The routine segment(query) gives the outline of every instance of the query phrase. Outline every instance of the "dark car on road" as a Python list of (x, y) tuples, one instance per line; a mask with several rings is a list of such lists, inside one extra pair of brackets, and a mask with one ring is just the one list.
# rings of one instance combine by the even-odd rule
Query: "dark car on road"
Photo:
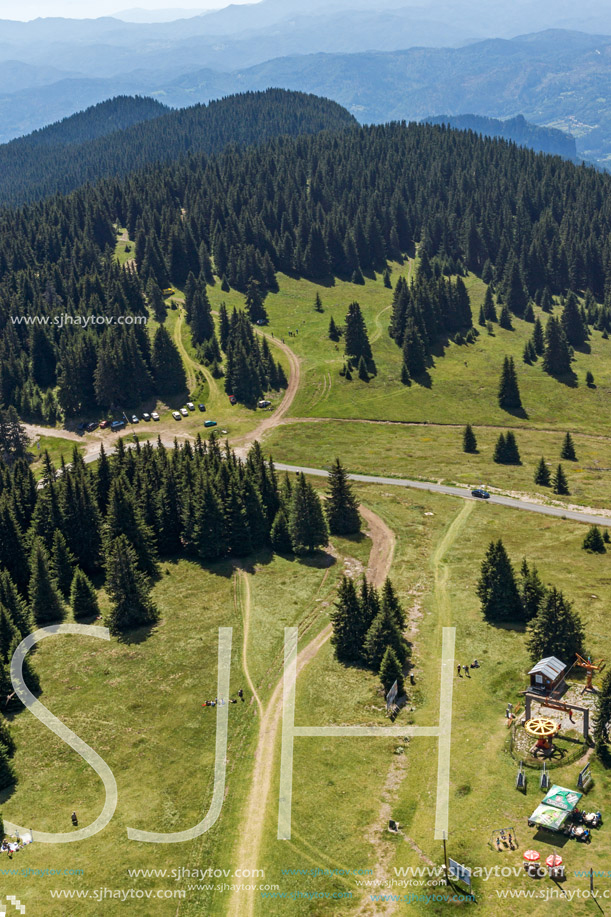
[(482, 488), (476, 488), (471, 491), (472, 496), (477, 498), (484, 499), (489, 499), (490, 495), (487, 491)]

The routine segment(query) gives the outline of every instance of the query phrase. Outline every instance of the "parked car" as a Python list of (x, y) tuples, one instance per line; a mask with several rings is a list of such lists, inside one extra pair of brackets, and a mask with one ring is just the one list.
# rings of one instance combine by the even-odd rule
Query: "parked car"
[(204, 423), (204, 427), (209, 428), (207, 427), (212, 427), (217, 425), (217, 422), (213, 420), (206, 420)]
[(472, 496), (482, 499), (490, 499), (490, 494), (482, 488), (476, 488), (471, 491)]
[(195, 407), (193, 403), (189, 402), (188, 401), (186, 406), (190, 412), (195, 410)]
[(158, 413), (154, 411), (151, 413), (151, 417), (153, 421), (159, 421), (160, 417)]
[(126, 425), (125, 421), (123, 420), (116, 420), (118, 421), (113, 421), (111, 424), (111, 431), (117, 431), (125, 427)]
[(91, 432), (98, 428), (98, 423), (96, 422), (92, 422), (87, 425), (86, 430), (89, 432)]
[(173, 410), (172, 415), (175, 420), (181, 420), (181, 413), (177, 411), (174, 411)]
[(77, 427), (77, 431), (82, 432), (86, 429), (87, 423), (88, 422), (80, 422)]
[(204, 412), (206, 411), (206, 407), (205, 404), (201, 403), (199, 403), (198, 406), (198, 408), (200, 412)]
[(236, 396), (232, 394), (232, 395), (229, 396), (229, 400), (232, 405), (233, 405), (237, 404), (237, 400)]
[(142, 416), (142, 420), (147, 422), (150, 421), (151, 417), (150, 413), (144, 412)]
[(271, 405), (271, 401), (267, 400), (260, 400), (258, 403), (258, 407), (261, 408), (266, 408), (270, 406)]
[(188, 417), (188, 411), (186, 407), (182, 407), (180, 410), (181, 415), (186, 417), (187, 415)]
[(111, 422), (108, 420), (104, 420), (99, 423), (100, 429), (105, 429), (111, 425)]
[(255, 323), (259, 326), (264, 326), (266, 323), (267, 322), (263, 319), (258, 319)]
[(132, 424), (137, 424), (139, 423), (139, 419), (137, 415), (133, 415), (131, 419)]

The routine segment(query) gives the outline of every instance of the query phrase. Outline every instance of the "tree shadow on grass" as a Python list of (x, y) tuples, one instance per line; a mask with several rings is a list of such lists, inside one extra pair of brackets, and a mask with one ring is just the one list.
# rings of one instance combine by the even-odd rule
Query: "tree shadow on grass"
[(513, 417), (521, 419), (527, 419), (530, 417), (524, 407), (515, 408), (503, 407), (502, 410)]
[(562, 375), (556, 375), (548, 374), (556, 381), (569, 388), (578, 388), (578, 378), (575, 372), (572, 369), (569, 373)]
[(16, 787), (16, 783), (4, 788), (5, 789), (0, 790), (0, 809), (13, 795), (15, 791)]
[(113, 635), (118, 643), (131, 646), (139, 645), (146, 642), (152, 635), (158, 625), (158, 621), (153, 623), (132, 629), (123, 633)]

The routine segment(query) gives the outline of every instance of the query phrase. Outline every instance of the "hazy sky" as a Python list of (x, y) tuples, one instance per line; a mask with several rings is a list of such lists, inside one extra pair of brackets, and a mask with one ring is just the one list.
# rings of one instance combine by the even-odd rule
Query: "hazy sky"
[(75, 18), (95, 18), (99, 16), (110, 15), (119, 11), (140, 7), (146, 9), (209, 9), (222, 8), (230, 3), (254, 2), (252, 0), (183, 0), (134, 0), (64, 0), (6, 0), (0, 0), (0, 19), (12, 19), (27, 20), (39, 17), (50, 17), (57, 16)]

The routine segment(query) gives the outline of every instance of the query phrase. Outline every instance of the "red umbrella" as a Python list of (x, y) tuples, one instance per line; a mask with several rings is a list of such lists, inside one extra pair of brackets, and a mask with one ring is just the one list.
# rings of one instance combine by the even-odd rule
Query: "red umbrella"
[(535, 862), (540, 859), (540, 855), (536, 850), (532, 850), (525, 851), (523, 856), (525, 861), (531, 862)]
[(554, 867), (562, 865), (563, 861), (562, 857), (557, 854), (552, 854), (547, 857), (546, 862), (547, 867)]

